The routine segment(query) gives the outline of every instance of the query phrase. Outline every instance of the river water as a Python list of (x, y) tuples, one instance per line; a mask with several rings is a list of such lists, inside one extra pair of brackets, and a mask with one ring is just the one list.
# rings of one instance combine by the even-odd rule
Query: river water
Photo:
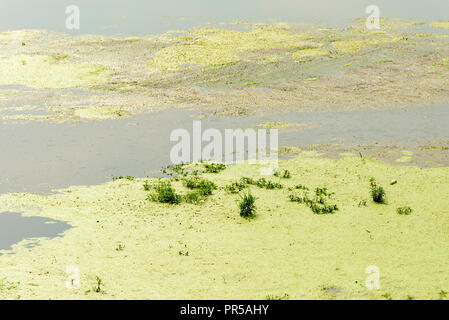
[[(22, 29), (44, 29), (85, 34), (152, 34), (164, 32), (171, 29), (183, 29), (207, 23), (228, 22), (239, 20), (255, 21), (259, 22), (271, 19), (288, 22), (322, 22), (330, 26), (337, 26), (346, 25), (350, 20), (369, 16), (365, 12), (367, 6), (374, 4), (378, 6), (382, 17), (408, 18), (429, 21), (442, 20), (447, 21), (449, 17), (449, 2), (445, 0), (378, 0), (374, 1), (360, 0), (275, 0), (234, 0), (222, 1), (200, 0), (167, 0), (163, 1), (155, 0), (94, 0), (41, 0), (37, 1), (21, 0), (1, 0), (0, 5), (0, 31)], [(67, 30), (65, 21), (68, 16), (65, 12), (67, 5), (77, 5), (80, 11), (80, 30)]]

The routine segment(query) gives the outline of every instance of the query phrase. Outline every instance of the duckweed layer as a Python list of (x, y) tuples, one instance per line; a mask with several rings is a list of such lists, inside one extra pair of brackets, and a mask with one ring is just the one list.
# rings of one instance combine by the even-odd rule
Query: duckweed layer
[(405, 150), (403, 151), (402, 152), (402, 156), (395, 161), (401, 163), (406, 163), (411, 161), (413, 156), (413, 152), (411, 151)]
[[(72, 108), (74, 100), (78, 105), (96, 108), (101, 105), (118, 106), (130, 115), (153, 112), (162, 108), (178, 107), (197, 108), (218, 115), (251, 115), (251, 113), (289, 111), (358, 110), (366, 108), (382, 109), (403, 106), (442, 104), (447, 102), (449, 94), (449, 79), (444, 58), (449, 55), (448, 34), (434, 33), (422, 34), (421, 22), (403, 19), (381, 19), (380, 30), (367, 30), (363, 19), (343, 28), (327, 28), (316, 23), (304, 24), (297, 23), (257, 24), (242, 22), (231, 24), (218, 24), (214, 27), (192, 29), (187, 31), (179, 30), (151, 36), (132, 37), (97, 35), (71, 36), (54, 32), (30, 30), (0, 33), (0, 84), (13, 84), (52, 89), (50, 94), (44, 90), (29, 90), (25, 95), (19, 94), (8, 97), (10, 105), (21, 105), (46, 99), (45, 116), (18, 115), (12, 118), (6, 114), (8, 121), (18, 119), (59, 122), (89, 120), (75, 115)], [(93, 90), (53, 90), (60, 88), (88, 88)], [(4, 94), (0, 91), (0, 99), (5, 100)]]
[(13, 42), (20, 43), (20, 44), (25, 43), (26, 45), (26, 41), (33, 40), (37, 39), (42, 33), (42, 31), (40, 30), (26, 29), (24, 30), (20, 30), (8, 31), (0, 33), (0, 42), (7, 43)]
[[(256, 198), (257, 216), (250, 221), (239, 216), (239, 195), (227, 193), (224, 187), (244, 176), (253, 179), (260, 179), (258, 166), (245, 164), (231, 166), (218, 174), (203, 174), (204, 178), (213, 181), (219, 188), (201, 205), (190, 204), (168, 205), (149, 201), (141, 179), (111, 181), (103, 185), (71, 187), (53, 195), (9, 194), (0, 196), (0, 211), (23, 211), (25, 215), (38, 215), (68, 221), (73, 227), (61, 238), (40, 240), (40, 246), (30, 249), (17, 244), (14, 255), (0, 256), (0, 298), (15, 298), (160, 299), (221, 299), (263, 299), (269, 296), (285, 296), (295, 299), (319, 298), (324, 299), (405, 299), (409, 296), (419, 299), (440, 299), (439, 291), (449, 291), (449, 275), (447, 271), (449, 240), (449, 168), (422, 169), (408, 166), (390, 166), (380, 162), (348, 156), (341, 159), (323, 159), (311, 152), (303, 153), (293, 160), (280, 161), (280, 170), (290, 170), (291, 178), (282, 180), (283, 189), (264, 189), (250, 186), (250, 191)], [(316, 215), (306, 206), (288, 200), (288, 196), (298, 184), (310, 188), (327, 188), (339, 210), (331, 215)], [(384, 187), (388, 198), (388, 204), (378, 205), (370, 200), (369, 180), (372, 176)], [(373, 265), (380, 269), (380, 289), (369, 291), (365, 285), (367, 267)], [(67, 266), (76, 266), (80, 272), (80, 288), (66, 289)], [(412, 215), (398, 215), (395, 209), (408, 206), (414, 209)], [(176, 192), (186, 192), (182, 182), (171, 179)], [(97, 277), (101, 279), (101, 292), (96, 291)], [(389, 185), (391, 179), (397, 179), (397, 184)], [(330, 291), (322, 288), (339, 288)]]
[(105, 83), (108, 79), (110, 73), (106, 67), (98, 65), (92, 65), (84, 64), (80, 65), (66, 62), (67, 57), (63, 55), (55, 55), (50, 56), (36, 55), (27, 55), (5, 56), (0, 57), (0, 84), (4, 85), (19, 84), (39, 88), (60, 88), (87, 87)]
[(361, 40), (348, 40), (336, 41), (333, 43), (333, 47), (338, 50), (344, 53), (353, 53), (359, 51), (364, 48), (370, 46), (392, 42), (398, 41), (400, 39), (398, 38), (373, 38), (375, 39)]
[(329, 53), (328, 51), (316, 48), (311, 48), (313, 49), (305, 49), (298, 51), (297, 51), (292, 55), (294, 59), (300, 59), (306, 57), (323, 56), (328, 54)]
[(430, 23), (430, 27), (431, 26), (436, 28), (449, 29), (449, 21), (447, 22), (436, 22)]
[(251, 51), (264, 50), (294, 48), (302, 48), (307, 45), (304, 39), (304, 35), (296, 34), (292, 33), (287, 25), (282, 24), (263, 27), (259, 26), (253, 26), (249, 31), (230, 30), (214, 28), (204, 28), (198, 29), (192, 32), (186, 32), (187, 35), (177, 37), (172, 41), (176, 43), (186, 43), (167, 47), (156, 53), (155, 57), (150, 64), (158, 67), (163, 70), (176, 70), (185, 65), (195, 64), (205, 66), (217, 66), (235, 63), (240, 60), (239, 54)]

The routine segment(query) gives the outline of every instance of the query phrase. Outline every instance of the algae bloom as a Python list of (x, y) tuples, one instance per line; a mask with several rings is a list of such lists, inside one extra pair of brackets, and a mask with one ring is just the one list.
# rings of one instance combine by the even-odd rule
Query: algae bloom
[(15, 84), (38, 88), (66, 88), (89, 87), (105, 83), (108, 79), (110, 72), (106, 67), (98, 65), (80, 64), (69, 63), (60, 56), (30, 55), (16, 55), (14, 56), (0, 56), (0, 84), (7, 85)]

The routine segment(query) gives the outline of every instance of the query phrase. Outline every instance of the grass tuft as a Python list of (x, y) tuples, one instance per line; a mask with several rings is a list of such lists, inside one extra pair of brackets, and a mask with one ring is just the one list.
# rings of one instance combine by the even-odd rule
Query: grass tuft
[(193, 190), (193, 189), (197, 190), (198, 193), (203, 196), (208, 196), (212, 194), (213, 190), (217, 189), (217, 186), (211, 181), (204, 179), (196, 177), (192, 177), (192, 178), (185, 179), (183, 183), (185, 187), (186, 187)]
[(264, 179), (266, 178), (261, 178), (257, 180), (251, 179), (253, 178), (242, 177), (240, 181), (244, 184), (247, 185), (254, 185), (260, 188), (271, 189), (282, 189), (283, 187), (283, 185), (279, 183), (268, 180)]
[(240, 216), (244, 217), (245, 218), (250, 218), (254, 217), (256, 210), (255, 202), (256, 198), (249, 192), (248, 193), (241, 196), (241, 200), (239, 204), (240, 212)]
[(151, 187), (154, 189), (154, 193), (153, 193), (147, 196), (150, 201), (162, 203), (177, 204), (181, 203), (181, 196), (177, 194), (176, 193), (174, 188), (172, 187), (170, 182), (166, 181), (159, 181), (159, 183)]
[(237, 182), (233, 182), (225, 187), (225, 189), (228, 193), (235, 194), (241, 191), (247, 187), (247, 185), (241, 181), (235, 181)]
[(396, 209), (397, 214), (402, 215), (410, 215), (412, 213), (412, 209), (408, 206), (403, 206), (405, 207), (400, 207)]
[(274, 174), (274, 176), (279, 177), (286, 179), (287, 179), (291, 178), (291, 174), (289, 170), (283, 170), (282, 173), (278, 171), (277, 170)]
[(374, 178), (371, 178), (370, 181), (370, 186), (371, 188), (370, 193), (372, 198), (375, 203), (384, 204), (386, 203), (386, 195), (385, 191), (382, 187), (378, 185)]
[(226, 169), (226, 165), (221, 163), (206, 163), (205, 165), (204, 163), (205, 172), (208, 173), (218, 173)]
[(134, 181), (135, 179), (135, 177), (131, 176), (115, 176), (111, 179), (114, 181), (119, 180), (125, 180)]

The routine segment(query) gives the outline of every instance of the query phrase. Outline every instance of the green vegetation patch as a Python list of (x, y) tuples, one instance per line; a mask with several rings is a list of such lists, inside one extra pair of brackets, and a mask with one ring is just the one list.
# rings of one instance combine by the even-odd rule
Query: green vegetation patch
[(434, 22), (430, 23), (430, 26), (437, 28), (445, 29), (449, 29), (449, 21), (445, 22)]
[(310, 208), (314, 214), (331, 214), (338, 210), (338, 206), (336, 204), (332, 204), (328, 202), (332, 197), (333, 193), (328, 192), (327, 188), (321, 188), (319, 187), (315, 188), (313, 197), (309, 197), (308, 189), (301, 186), (296, 186), (299, 188), (295, 188), (302, 190), (302, 195), (294, 194), (290, 194), (289, 197), (290, 201), (295, 202), (306, 204)]
[[(240, 60), (240, 55), (246, 52), (261, 50), (297, 48), (301, 48), (305, 46), (305, 35), (301, 35), (292, 33), (287, 25), (283, 24), (275, 24), (264, 26), (253, 26), (248, 30), (231, 30), (215, 28), (201, 28), (187, 33), (188, 39), (185, 35), (175, 38), (173, 42), (178, 44), (169, 46), (157, 52), (149, 65), (154, 66), (165, 71), (174, 71), (184, 66), (195, 65), (218, 67), (234, 64)], [(259, 62), (263, 63), (267, 60), (263, 59)], [(268, 63), (274, 60), (270, 58)]]
[(23, 85), (38, 88), (68, 88), (89, 87), (106, 83), (109, 79), (110, 73), (109, 69), (101, 65), (75, 64), (67, 62), (67, 59), (59, 55), (48, 56), (42, 55), (17, 55), (13, 56), (0, 56), (0, 84), (5, 85)]

